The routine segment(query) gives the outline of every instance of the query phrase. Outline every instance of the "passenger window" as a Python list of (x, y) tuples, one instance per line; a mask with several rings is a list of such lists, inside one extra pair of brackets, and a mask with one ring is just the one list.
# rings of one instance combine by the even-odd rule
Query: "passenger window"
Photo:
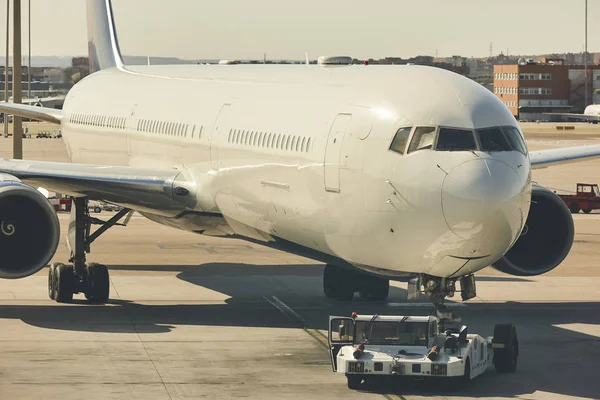
[(441, 151), (450, 151), (473, 150), (477, 149), (473, 133), (473, 131), (460, 129), (446, 128), (440, 128), (436, 146), (436, 150)]
[(389, 149), (404, 155), (406, 148), (406, 146), (412, 127), (404, 127), (399, 129), (396, 133), (392, 142)]
[(511, 147), (503, 134), (501, 128), (488, 128), (484, 129), (477, 130), (481, 145), (481, 150), (487, 152), (506, 151), (510, 151)]
[(513, 127), (502, 127), (505, 134), (513, 149), (518, 151), (526, 155), (527, 150), (524, 141), (520, 132), (517, 128)]
[(420, 150), (428, 149), (432, 149), (435, 137), (435, 127), (417, 127), (411, 141), (408, 152), (409, 153)]

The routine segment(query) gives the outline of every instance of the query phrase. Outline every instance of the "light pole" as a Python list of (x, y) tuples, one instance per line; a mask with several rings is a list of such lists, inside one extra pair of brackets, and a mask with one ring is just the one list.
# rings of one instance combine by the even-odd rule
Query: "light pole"
[[(22, 69), (21, 65), (22, 61), (21, 56), (21, 0), (14, 0), (13, 15), (13, 26), (14, 30), (13, 37), (13, 103), (18, 104), (22, 103)], [(13, 118), (13, 159), (22, 159), (23, 154), (22, 147), (22, 118), (15, 115)]]
[[(5, 80), (4, 101), (8, 103), (9, 96), (9, 92), (8, 88), (9, 82), (9, 45), (10, 23), (10, 0), (6, 0), (7, 4), (6, 29), (6, 37), (5, 70)], [(4, 112), (4, 136), (8, 138), (8, 114)]]
[(28, 55), (28, 98), (31, 99), (31, 0), (28, 0)]
[(588, 79), (588, 55), (587, 57), (588, 51), (588, 0), (585, 0), (585, 44), (584, 59), (585, 81), (585, 99), (584, 110), (588, 105), (588, 95), (589, 89), (588, 84), (589, 86)]

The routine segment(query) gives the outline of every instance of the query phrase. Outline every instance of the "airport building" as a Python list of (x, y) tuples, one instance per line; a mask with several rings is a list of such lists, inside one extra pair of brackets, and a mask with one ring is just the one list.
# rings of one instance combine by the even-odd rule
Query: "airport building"
[(494, 92), (507, 106), (516, 118), (526, 121), (549, 120), (547, 113), (566, 113), (571, 112), (582, 113), (586, 106), (600, 101), (600, 66), (592, 65), (588, 67), (588, 83), (587, 104), (586, 97), (585, 68), (581, 65), (564, 65), (564, 59), (552, 58), (546, 58), (542, 62), (522, 61), (515, 65), (494, 65)]

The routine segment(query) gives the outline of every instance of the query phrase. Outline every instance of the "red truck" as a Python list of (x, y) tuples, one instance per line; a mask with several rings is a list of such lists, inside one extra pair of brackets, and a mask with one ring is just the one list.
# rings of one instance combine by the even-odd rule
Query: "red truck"
[(597, 184), (593, 184), (577, 183), (577, 190), (576, 194), (563, 195), (559, 193), (559, 196), (566, 204), (572, 213), (578, 213), (582, 210), (587, 214), (593, 210), (600, 209), (600, 192)]

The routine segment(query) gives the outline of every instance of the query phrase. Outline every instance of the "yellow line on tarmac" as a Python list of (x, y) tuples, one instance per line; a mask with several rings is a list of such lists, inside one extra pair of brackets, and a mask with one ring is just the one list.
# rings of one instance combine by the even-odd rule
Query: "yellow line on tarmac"
[(304, 328), (304, 331), (310, 336), (318, 342), (325, 350), (329, 351), (329, 346), (327, 338), (320, 331), (316, 329), (308, 328)]
[(382, 396), (388, 400), (407, 400), (403, 396), (395, 394), (385, 394)]

